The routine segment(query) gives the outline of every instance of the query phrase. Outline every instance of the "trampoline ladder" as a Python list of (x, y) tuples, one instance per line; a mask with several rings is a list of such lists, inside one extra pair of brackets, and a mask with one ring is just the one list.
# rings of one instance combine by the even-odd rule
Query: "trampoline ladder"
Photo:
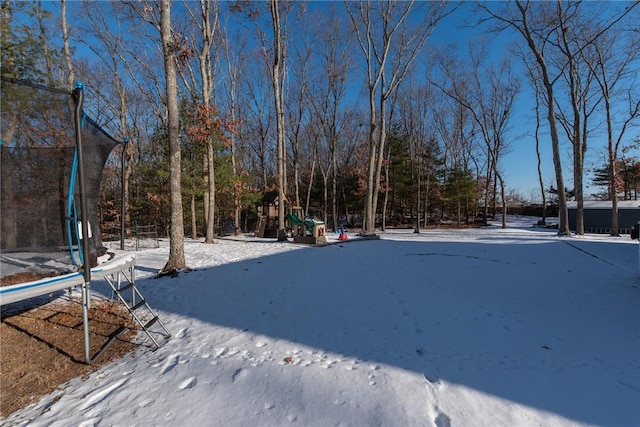
[[(152, 334), (159, 334), (167, 338), (171, 337), (171, 334), (159, 317), (156, 311), (152, 309), (135, 284), (132, 266), (128, 276), (123, 270), (117, 275), (117, 279), (110, 278), (105, 278), (120, 301), (127, 309), (131, 314), (133, 318), (157, 348), (161, 347)], [(123, 287), (121, 281), (121, 275), (127, 279), (127, 282)], [(127, 300), (123, 294), (130, 290), (130, 300)], [(156, 323), (160, 328), (151, 329)], [(151, 320), (146, 320), (149, 314), (151, 315)]]

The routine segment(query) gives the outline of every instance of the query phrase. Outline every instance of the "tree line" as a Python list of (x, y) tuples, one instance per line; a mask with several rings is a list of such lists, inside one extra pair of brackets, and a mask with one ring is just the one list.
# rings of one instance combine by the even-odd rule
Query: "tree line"
[[(564, 1), (454, 2), (376, 1), (321, 2), (267, 1), (136, 1), (26, 2), (2, 0), (2, 74), (70, 90), (78, 79), (87, 85), (86, 110), (117, 139), (125, 140), (105, 169), (99, 213), (106, 228), (121, 221), (120, 193), (125, 194), (125, 224), (157, 224), (170, 235), (172, 249), (165, 270), (184, 268), (184, 233), (212, 243), (216, 233), (246, 231), (255, 225), (255, 207), (265, 191), (278, 190), (280, 239), (284, 238), (284, 199), (326, 222), (332, 229), (346, 222), (368, 234), (388, 224), (404, 224), (419, 229), (446, 216), (459, 224), (501, 211), (504, 228), (508, 206), (524, 198), (511, 188), (504, 174), (504, 155), (524, 142), (536, 146), (541, 206), (556, 205), (559, 217), (558, 234), (569, 235), (565, 173), (570, 175), (577, 207), (576, 234), (583, 234), (584, 176), (593, 171), (592, 185), (602, 189), (598, 196), (612, 202), (612, 234), (617, 234), (617, 200), (636, 197), (639, 182), (636, 155), (640, 139), (637, 132), (640, 97), (637, 87), (638, 2), (599, 3)], [(468, 44), (450, 44), (433, 40), (440, 26), (461, 23), (459, 30), (475, 34)], [(544, 146), (552, 150), (554, 182), (546, 182), (541, 160)], [(587, 148), (603, 140), (598, 164), (586, 163)], [(517, 109), (528, 96), (529, 112)]]

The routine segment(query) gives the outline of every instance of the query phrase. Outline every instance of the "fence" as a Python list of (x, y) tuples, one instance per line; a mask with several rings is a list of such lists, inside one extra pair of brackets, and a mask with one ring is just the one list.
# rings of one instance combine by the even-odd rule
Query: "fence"
[[(159, 248), (159, 242), (158, 227), (155, 225), (144, 225), (142, 226), (134, 223), (133, 227), (129, 228), (125, 231), (124, 249), (137, 251), (143, 248)], [(120, 248), (120, 232), (119, 228), (103, 233), (103, 243), (110, 248)]]

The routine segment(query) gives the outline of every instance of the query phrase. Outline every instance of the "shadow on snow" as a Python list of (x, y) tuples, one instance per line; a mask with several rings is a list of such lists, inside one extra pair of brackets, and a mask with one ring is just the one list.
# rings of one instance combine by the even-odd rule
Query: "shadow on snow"
[(637, 405), (639, 394), (637, 376), (640, 339), (637, 330), (640, 298), (634, 264), (637, 260), (636, 246), (574, 241), (587, 252), (555, 240), (505, 243), (471, 242), (413, 241), (382, 240), (304, 249), (180, 274), (185, 285), (175, 286), (171, 279), (137, 281), (153, 308), (172, 313), (185, 306), (179, 314), (215, 324), (282, 339), (367, 361), (391, 365), (422, 374), (431, 383), (440, 379), (584, 423), (616, 425), (639, 419)]

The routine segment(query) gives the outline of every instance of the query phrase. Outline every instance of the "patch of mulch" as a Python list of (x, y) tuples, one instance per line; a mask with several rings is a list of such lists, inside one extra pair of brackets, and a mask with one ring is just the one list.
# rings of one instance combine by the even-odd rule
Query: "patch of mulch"
[(6, 417), (16, 411), (36, 402), (41, 398), (59, 388), (72, 379), (88, 374), (111, 361), (120, 358), (138, 347), (133, 341), (137, 331), (131, 321), (131, 316), (124, 306), (113, 301), (92, 299), (88, 315), (90, 330), (90, 357), (94, 356), (108, 340), (110, 335), (123, 326), (130, 328), (119, 336), (103, 354), (89, 366), (85, 361), (84, 334), (81, 295), (70, 296), (66, 292), (63, 296), (57, 295), (45, 296), (2, 306), (0, 329), (0, 417)]
[(39, 274), (34, 272), (28, 271), (24, 271), (13, 274), (9, 276), (0, 277), (0, 286), (8, 286), (20, 283), (24, 283), (38, 280), (50, 277), (54, 277), (63, 274), (59, 273), (52, 272), (48, 274)]

